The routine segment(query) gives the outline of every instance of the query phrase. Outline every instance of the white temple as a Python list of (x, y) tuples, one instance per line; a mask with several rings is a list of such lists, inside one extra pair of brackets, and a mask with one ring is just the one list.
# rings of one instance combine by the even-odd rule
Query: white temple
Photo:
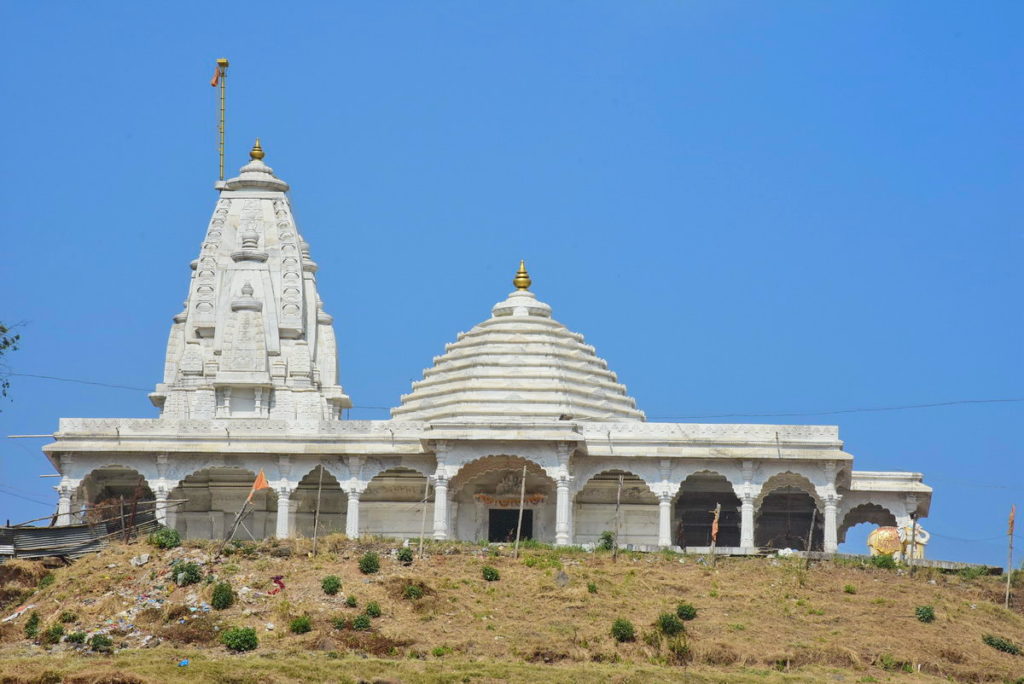
[(856, 472), (835, 426), (798, 425), (650, 423), (593, 347), (552, 318), (551, 307), (537, 299), (523, 264), (513, 281), (516, 289), (492, 308), (490, 317), (456, 337), (385, 420), (343, 420), (343, 409), (352, 405), (339, 383), (334, 326), (318, 295), (314, 262), (293, 218), (285, 182), (273, 175), (258, 141), (239, 176), (216, 184), (220, 194), (192, 272), (184, 310), (173, 317), (162, 380), (150, 396), (161, 415), (151, 419), (63, 419), (45, 453), (60, 474), (58, 524), (76, 523), (90, 505), (135, 492), (156, 501), (158, 518), (188, 537), (224, 537), (261, 468), (273, 487), (256, 493), (244, 528), (255, 537), (312, 535), (317, 508), (320, 532), (419, 538), (422, 528), (436, 539), (505, 541), (515, 531), (521, 492), (525, 489), (524, 536), (559, 545), (594, 543), (605, 530), (617, 532), (619, 543), (647, 547), (708, 547), (713, 510), (720, 503), (719, 550), (743, 553), (766, 547), (804, 549), (813, 522), (812, 548), (833, 553), (851, 526), (863, 522), (904, 526), (928, 513), (932, 491), (917, 472)]

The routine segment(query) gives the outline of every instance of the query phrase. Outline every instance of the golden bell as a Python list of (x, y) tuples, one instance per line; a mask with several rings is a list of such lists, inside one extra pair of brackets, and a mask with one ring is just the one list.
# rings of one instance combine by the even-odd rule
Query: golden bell
[(513, 284), (517, 290), (528, 290), (532, 283), (532, 281), (525, 267), (525, 260), (521, 260), (519, 268), (513, 280)]

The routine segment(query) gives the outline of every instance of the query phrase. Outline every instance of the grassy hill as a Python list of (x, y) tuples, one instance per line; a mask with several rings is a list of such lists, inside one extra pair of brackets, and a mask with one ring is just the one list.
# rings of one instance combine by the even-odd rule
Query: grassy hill
[[(514, 560), (509, 549), (457, 543), (429, 543), (426, 557), (406, 566), (396, 560), (394, 542), (328, 537), (313, 558), (309, 539), (234, 545), (219, 557), (212, 542), (193, 542), (163, 551), (142, 542), (116, 546), (53, 571), (21, 560), (0, 565), (0, 599), (4, 617), (24, 603), (35, 607), (0, 627), (0, 682), (110, 682), (451, 681), (455, 682), (514, 681), (899, 682), (935, 681), (1024, 682), (1024, 656), (1000, 651), (982, 641), (989, 634), (1024, 648), (1024, 601), (1003, 609), (1001, 578), (880, 569), (850, 562), (815, 562), (808, 569), (800, 559), (720, 558), (712, 568), (702, 556), (621, 553), (615, 563), (609, 553), (530, 547)], [(698, 611), (681, 635), (667, 636), (657, 626), (659, 614), (675, 614), (679, 602), (691, 603)], [(233, 654), (220, 638), (231, 627), (253, 627), (259, 643), (254, 651)], [(114, 652), (106, 653), (66, 641), (75, 632), (108, 634)], [(210, 607), (215, 585), (227, 581), (235, 594), (234, 604), (221, 611)], [(636, 640), (618, 642), (610, 632), (616, 618), (633, 622)], [(372, 601), (382, 609), (365, 632), (351, 626)], [(380, 572), (363, 575), (358, 560), (368, 550), (380, 554)], [(187, 561), (199, 564), (199, 583), (177, 587)], [(335, 574), (343, 586), (334, 596), (323, 593), (321, 580)], [(932, 606), (935, 620), (926, 624), (915, 617), (919, 606)], [(309, 632), (291, 633), (291, 621), (308, 615)], [(38, 636), (25, 636), (33, 612), (38, 616)], [(488, 582), (482, 577), (485, 565), (496, 569), (501, 579)], [(286, 588), (273, 596), (273, 576), (282, 576)], [(150, 561), (136, 568), (129, 560), (145, 552)]]

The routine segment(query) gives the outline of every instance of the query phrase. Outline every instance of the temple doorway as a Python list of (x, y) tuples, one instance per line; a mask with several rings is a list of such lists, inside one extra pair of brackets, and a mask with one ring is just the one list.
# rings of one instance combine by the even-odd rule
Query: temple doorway
[[(519, 513), (519, 509), (489, 509), (488, 541), (502, 543), (515, 541)], [(523, 515), (520, 539), (532, 539), (533, 533), (533, 510), (523, 510)]]

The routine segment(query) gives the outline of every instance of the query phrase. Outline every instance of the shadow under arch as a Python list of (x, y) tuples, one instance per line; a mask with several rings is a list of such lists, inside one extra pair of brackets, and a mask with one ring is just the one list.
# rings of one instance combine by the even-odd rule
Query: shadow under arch
[[(186, 499), (181, 505), (167, 509), (167, 526), (176, 529), (185, 539), (223, 539), (230, 530), (233, 521), (249, 494), (257, 473), (247, 468), (235, 466), (213, 466), (194, 471), (179, 482), (169, 494), (169, 499)], [(277, 494), (271, 489), (263, 489), (254, 493), (248, 510), (235, 534), (235, 539), (248, 539), (250, 535), (257, 540), (274, 536), (276, 530)]]
[(555, 483), (540, 464), (521, 456), (498, 454), (481, 457), (463, 465), (451, 480), (449, 488), (449, 535), (457, 539), (480, 541), (507, 542), (514, 538), (518, 520), (518, 512), (524, 467), (526, 468), (524, 513), (521, 538), (553, 543), (555, 538)]
[(715, 506), (721, 505), (716, 545), (722, 547), (740, 547), (741, 503), (730, 481), (724, 475), (712, 470), (701, 470), (688, 475), (682, 482), (674, 504), (672, 533), (674, 544), (684, 548), (688, 546), (710, 547)]
[[(609, 468), (591, 476), (578, 490), (573, 503), (574, 544), (598, 543), (602, 532), (617, 533), (618, 544), (656, 545), (658, 540), (658, 499), (649, 486), (639, 475), (625, 469)], [(622, 480), (621, 498), (619, 494), (619, 480), (621, 476)], [(618, 511), (616, 504), (618, 497), (619, 501)]]
[[(821, 503), (813, 484), (809, 479), (798, 473), (788, 471), (772, 476), (762, 485), (761, 492), (755, 501), (755, 546), (768, 548), (806, 550), (809, 533), (811, 538), (811, 550), (822, 551), (824, 542), (824, 522)], [(814, 524), (811, 531), (812, 519)]]
[(347, 498), (335, 476), (322, 465), (317, 465), (300, 480), (290, 497), (292, 536), (314, 537), (314, 525), (318, 530), (318, 536), (345, 532), (347, 508)]
[[(432, 534), (434, 490), (424, 473), (407, 466), (393, 466), (375, 474), (370, 480), (360, 496), (359, 535), (374, 535), (404, 539), (419, 538), (425, 519), (425, 535), (428, 539)], [(425, 491), (427, 501), (424, 503)]]
[(92, 470), (82, 479), (71, 500), (72, 516), (80, 522), (95, 524), (105, 523), (109, 534), (131, 526), (155, 522), (154, 495), (145, 477), (133, 468), (117, 464), (109, 464)]

